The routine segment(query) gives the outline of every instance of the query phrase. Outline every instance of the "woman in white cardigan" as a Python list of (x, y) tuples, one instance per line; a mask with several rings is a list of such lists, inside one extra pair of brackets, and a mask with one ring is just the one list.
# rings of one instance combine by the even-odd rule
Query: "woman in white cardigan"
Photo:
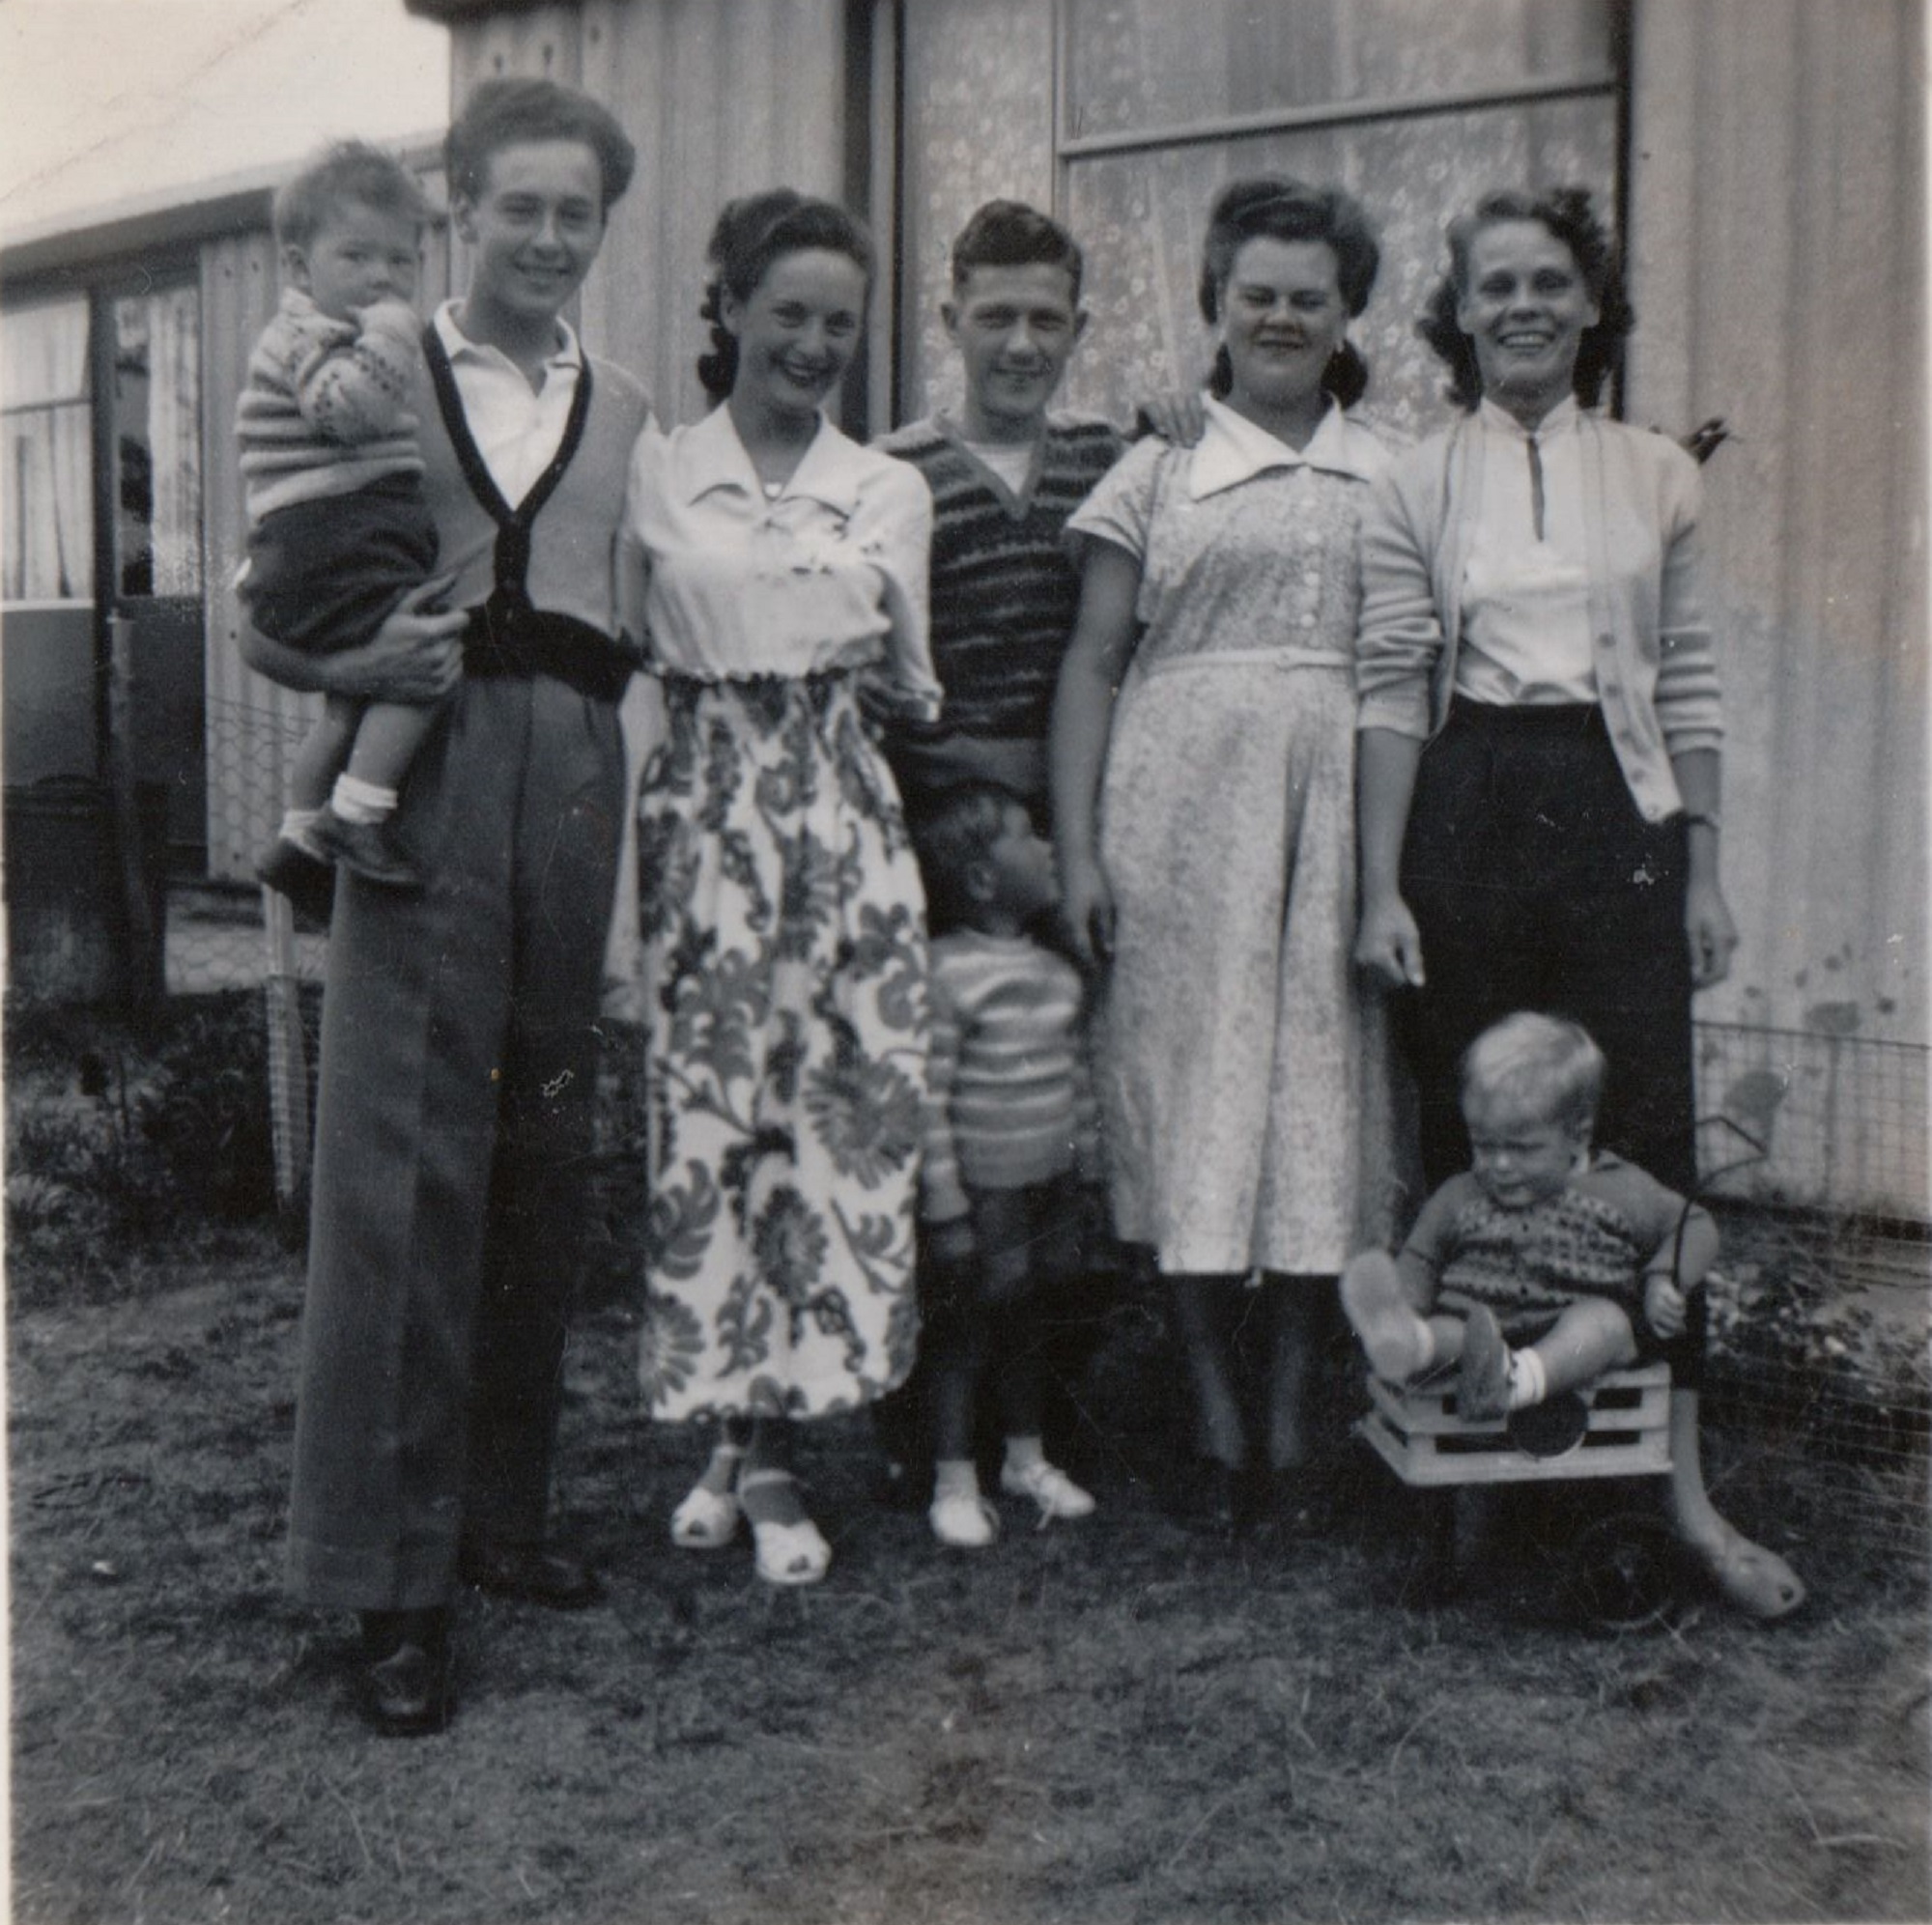
[[(1492, 194), (1449, 228), (1451, 265), (1422, 329), (1449, 366), (1465, 417), (1397, 460), (1373, 491), (1362, 533), (1363, 608), (1357, 651), (1361, 967), (1406, 994), (1406, 1039), (1418, 1089), (1424, 1171), (1432, 1188), (1469, 1163), (1456, 1086), (1459, 1058), (1481, 1030), (1515, 1008), (1557, 1009), (1583, 1024), (1604, 1051), (1610, 1072), (1598, 1141), (1687, 1196), (1696, 1187), (1690, 1011), (1692, 991), (1723, 977), (1737, 938), (1719, 881), (1721, 709), (1698, 555), (1699, 470), (1671, 439), (1591, 413), (1633, 321), (1609, 237), (1582, 189)], [(1765, 1618), (1795, 1609), (1804, 1588), (1781, 1560), (1737, 1534), (1711, 1507), (1696, 1461), (1701, 1317), (1673, 1349), (1673, 1513), (1681, 1535), (1732, 1601)]]

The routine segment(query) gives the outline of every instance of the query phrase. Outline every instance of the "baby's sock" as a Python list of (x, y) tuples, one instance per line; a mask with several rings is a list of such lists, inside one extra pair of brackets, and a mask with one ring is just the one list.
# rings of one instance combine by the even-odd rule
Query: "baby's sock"
[(976, 1465), (971, 1458), (958, 1459), (940, 1459), (935, 1463), (934, 1503), (953, 1495), (976, 1499), (980, 1495)]
[(327, 860), (322, 851), (313, 841), (310, 832), (323, 811), (319, 808), (290, 807), (285, 809), (278, 832), (279, 838), (289, 842), (320, 860)]
[(382, 824), (396, 810), (399, 797), (396, 789), (367, 782), (345, 772), (336, 778), (329, 806), (336, 815), (348, 822), (361, 824)]
[(1548, 1396), (1548, 1374), (1544, 1359), (1533, 1346), (1511, 1351), (1509, 1363), (1508, 1407), (1511, 1411), (1541, 1403)]

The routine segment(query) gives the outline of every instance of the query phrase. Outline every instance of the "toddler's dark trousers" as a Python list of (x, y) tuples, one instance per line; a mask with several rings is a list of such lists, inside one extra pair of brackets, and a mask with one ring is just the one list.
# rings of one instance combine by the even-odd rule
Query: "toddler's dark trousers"
[(1403, 891), (1420, 932), (1427, 985), (1407, 1002), (1406, 1043), (1418, 1089), (1423, 1164), (1431, 1189), (1469, 1164), (1458, 1097), (1457, 1065), (1463, 1051), (1487, 1025), (1515, 1009), (1566, 1014), (1585, 1026), (1604, 1052), (1608, 1069), (1597, 1141), (1687, 1195), (1695, 1183), (1690, 964), (1684, 924), (1686, 863), (1682, 820), (1646, 823), (1633, 801), (1598, 707), (1590, 704), (1508, 708), (1459, 701), (1420, 762), (1404, 851)]
[(574, 1285), (594, 1084), (594, 1030), (618, 843), (624, 765), (614, 704), (544, 676), (466, 677), (413, 769), (396, 826), (429, 881), (414, 897), (339, 876), (324, 1007), (309, 1259), (291, 1506), (289, 1574), (294, 1594), (312, 1604), (364, 1611), (429, 1607), (448, 1598), (462, 1528), (526, 1544), (544, 1534), (569, 1294)]

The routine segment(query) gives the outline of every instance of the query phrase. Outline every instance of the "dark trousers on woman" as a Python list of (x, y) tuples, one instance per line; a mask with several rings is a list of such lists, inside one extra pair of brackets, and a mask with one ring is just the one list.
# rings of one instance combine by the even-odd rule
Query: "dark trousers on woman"
[(1695, 1184), (1690, 965), (1684, 923), (1686, 864), (1682, 821), (1648, 824), (1634, 804), (1597, 706), (1499, 707), (1459, 700), (1420, 762), (1403, 857), (1403, 892), (1418, 924), (1427, 984), (1407, 1002), (1406, 1041), (1418, 1090), (1423, 1169), (1431, 1189), (1468, 1165), (1469, 1149), (1458, 1100), (1457, 1063), (1465, 1048), (1489, 1024), (1519, 1008), (1567, 1015), (1586, 1028), (1605, 1054), (1608, 1072), (1596, 1141), (1687, 1196)]
[(304, 1602), (368, 1612), (427, 1608), (448, 1599), (464, 1528), (517, 1546), (542, 1540), (591, 1118), (594, 1029), (618, 844), (623, 762), (614, 703), (543, 674), (467, 676), (417, 761), (396, 825), (429, 881), (419, 895), (339, 877), (324, 1010), (309, 1263), (290, 1519), (290, 1583)]

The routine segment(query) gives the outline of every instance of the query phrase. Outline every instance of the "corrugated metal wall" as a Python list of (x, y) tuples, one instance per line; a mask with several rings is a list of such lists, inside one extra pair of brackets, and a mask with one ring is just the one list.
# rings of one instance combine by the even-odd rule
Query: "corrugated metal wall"
[(582, 89), (614, 108), (639, 150), (639, 169), (633, 190), (615, 209), (600, 260), (581, 299), (585, 342), (644, 379), (663, 419), (694, 419), (703, 406), (694, 363), (709, 342), (700, 320), (705, 242), (719, 209), (732, 196), (778, 184), (838, 198), (845, 190), (848, 100), (843, 0), (582, 0), (582, 4), (543, 6), (459, 27), (452, 34), (452, 98), (460, 103), (477, 80), (495, 72), (546, 74)]
[(1926, 1042), (1927, 689), (1923, 42), (1917, 0), (1641, 0), (1635, 18), (1630, 227), (1638, 325), (1628, 398), (1632, 419), (1677, 423), (1723, 413), (1735, 434), (1707, 468), (1709, 540), (1729, 705), (1725, 850), (1728, 893), (1743, 935), (1734, 980), (1703, 1000), (1707, 1017)]
[(292, 750), (318, 703), (270, 683), (247, 670), (240, 655), (241, 614), (231, 583), (242, 552), (244, 518), (232, 435), (236, 403), (253, 343), (272, 311), (278, 286), (272, 236), (264, 229), (205, 243), (201, 251), (204, 435), (207, 446), (203, 511), (207, 636), (205, 737), (209, 802), (209, 873), (216, 879), (246, 880), (259, 845), (279, 816)]

